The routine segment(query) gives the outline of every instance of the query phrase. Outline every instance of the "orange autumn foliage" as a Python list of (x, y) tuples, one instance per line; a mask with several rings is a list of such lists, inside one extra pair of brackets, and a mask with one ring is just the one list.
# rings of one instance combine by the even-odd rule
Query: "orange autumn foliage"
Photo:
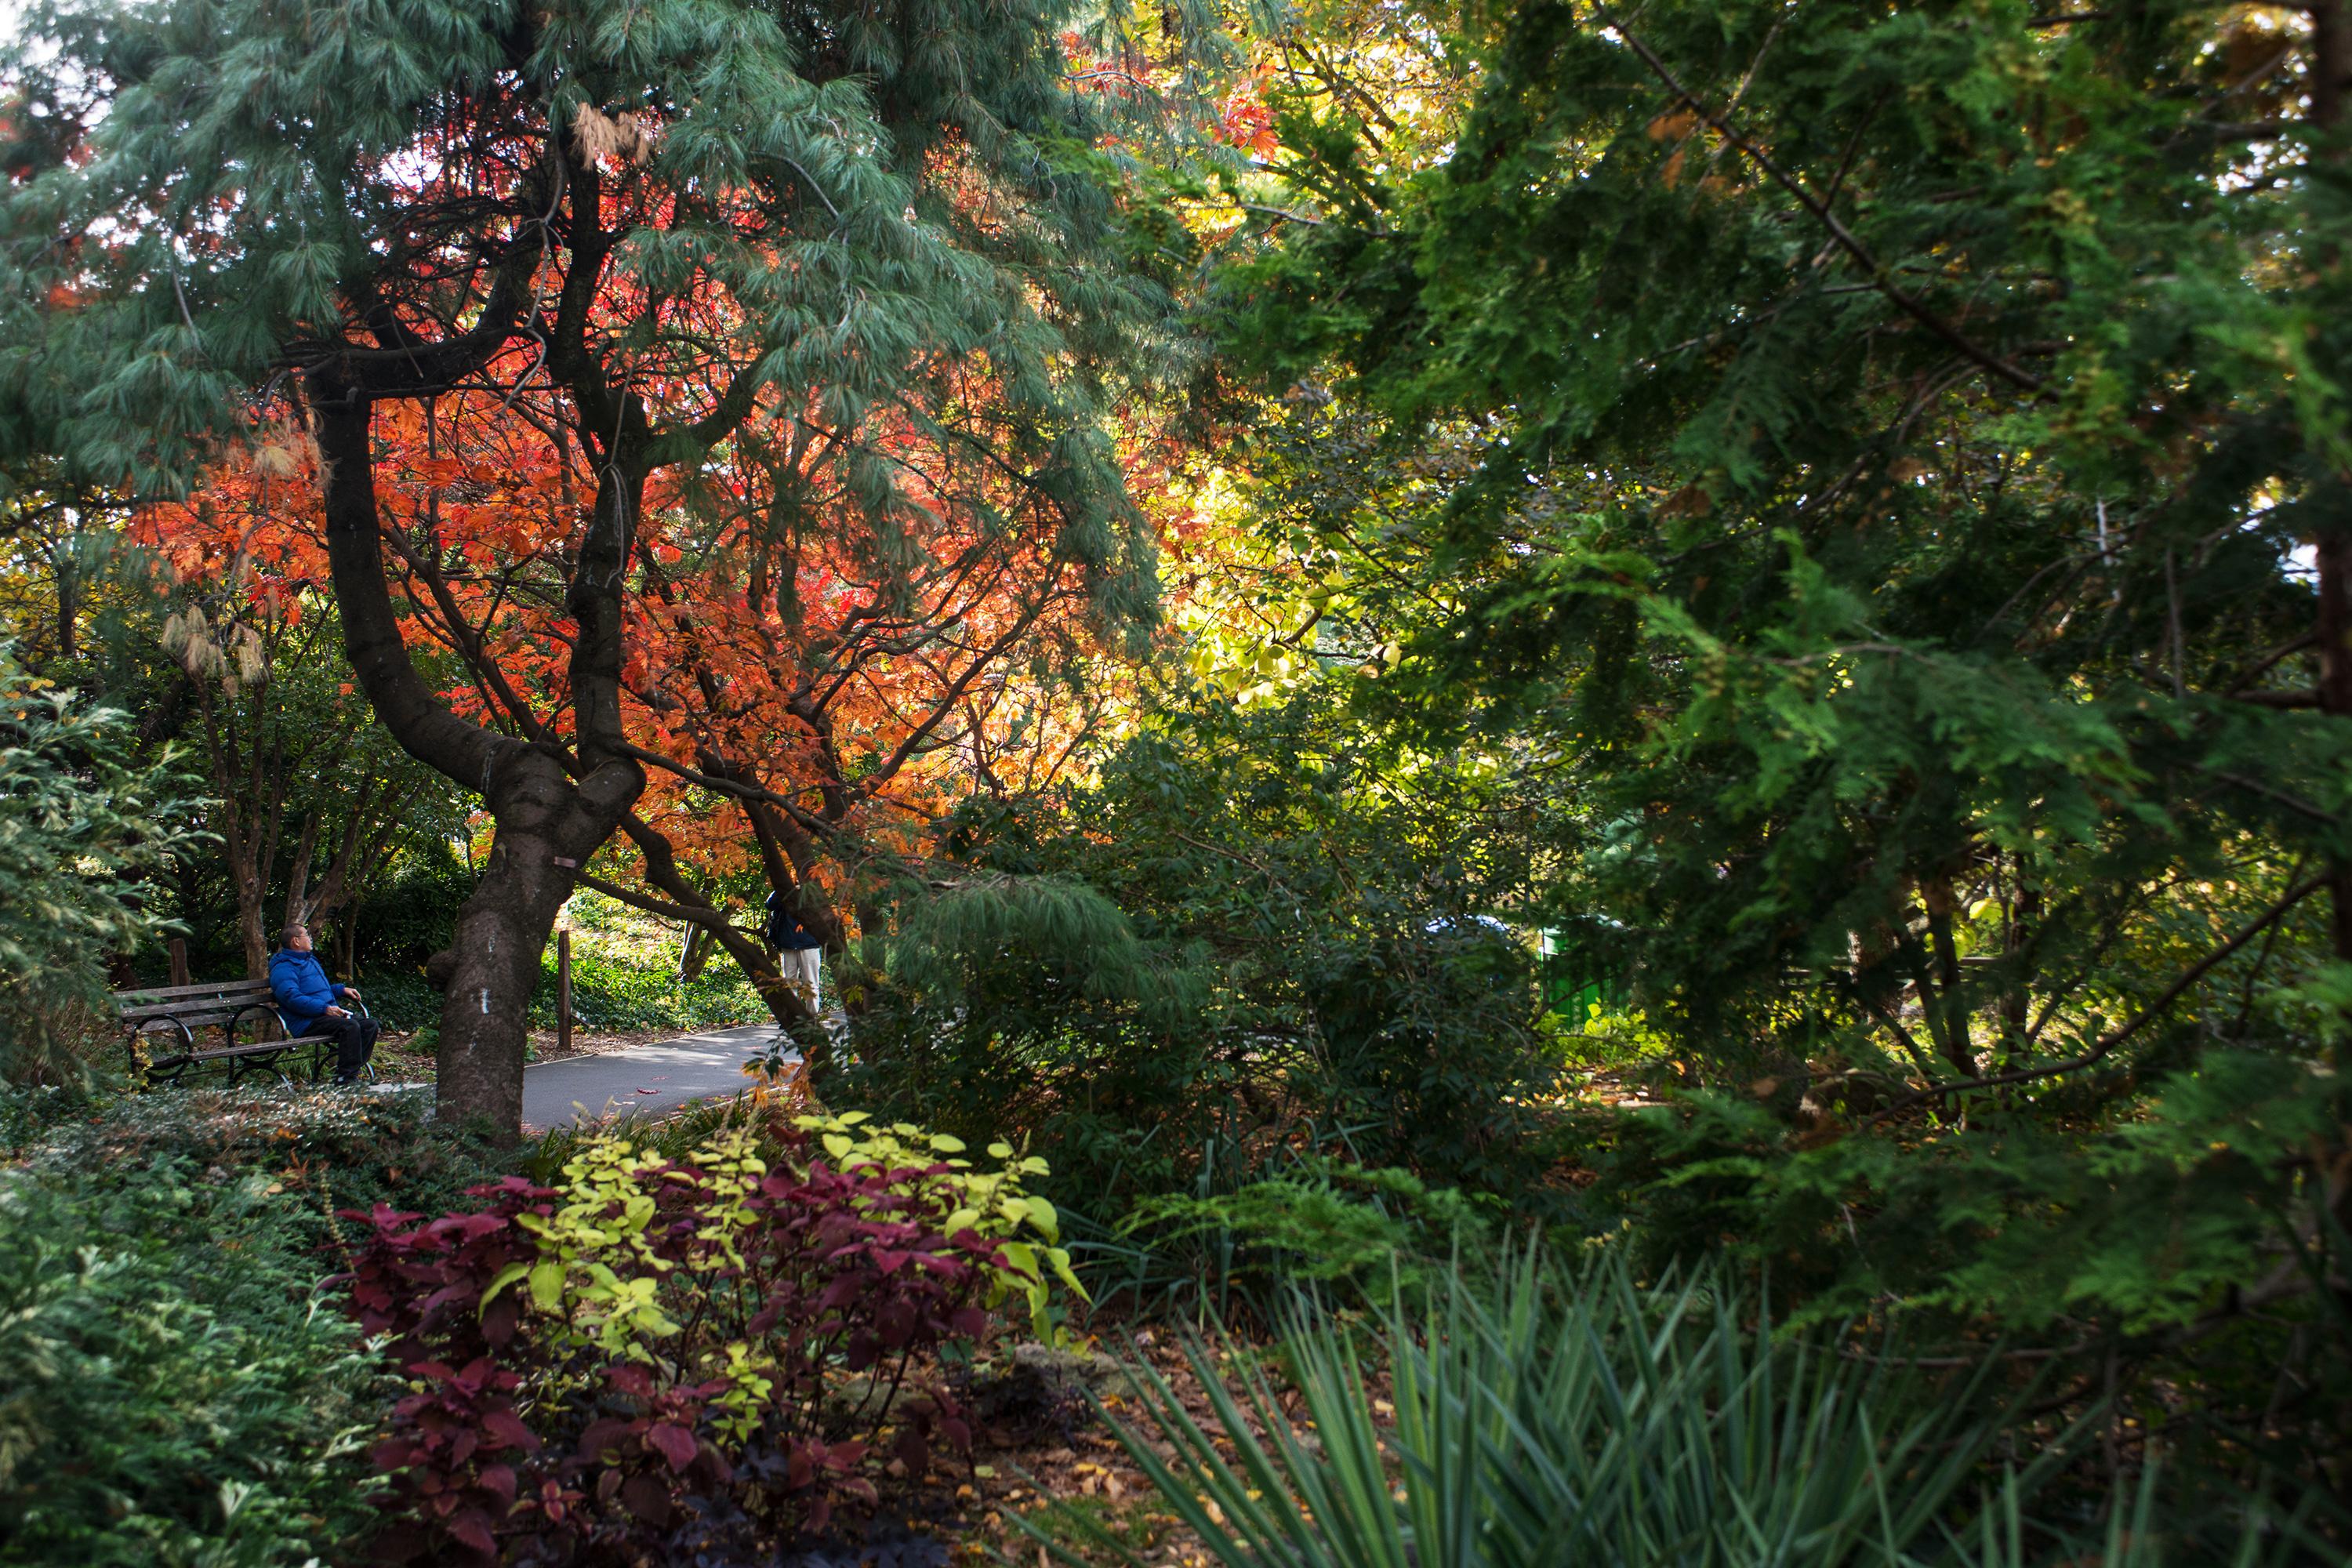
[[(650, 766), (636, 816), (709, 885), (751, 872), (786, 888), (812, 879), (834, 903), (846, 876), (877, 858), (920, 857), (929, 826), (969, 791), (1022, 794), (1045, 787), (1069, 767), (1122, 687), (1094, 622), (1083, 565), (1058, 537), (1052, 500), (992, 470), (988, 450), (926, 436), (903, 417), (885, 447), (900, 500), (878, 525), (846, 497), (824, 488), (835, 434), (814, 409), (770, 411), (687, 479), (656, 476), (628, 574), (623, 707), (628, 739)], [(564, 744), (570, 624), (563, 612), (568, 555), (596, 491), (585, 458), (531, 399), (470, 392), (378, 409), (377, 501), (404, 636), (425, 667), (460, 674), (440, 695), (462, 717), (526, 737)], [(299, 615), (303, 590), (328, 583), (318, 451), (297, 426), (258, 428), (188, 500), (148, 508), (138, 530), (183, 580), (238, 576), (250, 595)], [(641, 859), (617, 839), (593, 868), (643, 892)], [(1160, 447), (1139, 441), (1133, 467), (1149, 481)], [(771, 798), (751, 801), (709, 787), (718, 779)]]

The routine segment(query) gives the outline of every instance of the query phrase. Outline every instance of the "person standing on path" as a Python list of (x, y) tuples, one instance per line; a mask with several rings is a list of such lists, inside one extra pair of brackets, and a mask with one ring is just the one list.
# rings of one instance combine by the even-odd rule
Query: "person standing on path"
[(783, 979), (803, 994), (812, 1016), (821, 1012), (820, 989), (822, 941), (806, 929), (795, 910), (781, 906), (776, 894), (771, 892), (766, 902), (767, 919), (761, 935), (778, 957)]
[(271, 992), (295, 1038), (331, 1037), (337, 1046), (336, 1082), (352, 1085), (373, 1055), (380, 1027), (374, 1020), (356, 1016), (337, 1003), (339, 998), (358, 1001), (359, 994), (353, 987), (335, 984), (313, 952), (311, 939), (304, 925), (290, 924), (281, 932), (282, 948), (269, 961)]

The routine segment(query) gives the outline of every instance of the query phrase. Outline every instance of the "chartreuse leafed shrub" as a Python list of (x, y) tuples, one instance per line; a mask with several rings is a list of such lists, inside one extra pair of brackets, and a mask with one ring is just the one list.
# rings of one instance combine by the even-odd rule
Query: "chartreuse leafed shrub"
[[(2032, 1503), (2069, 1456), (2065, 1442), (2044, 1443), (2024, 1470), (1990, 1468), (2002, 1411), (1984, 1369), (1940, 1384), (1907, 1368), (1898, 1346), (1831, 1332), (1777, 1333), (1770, 1315), (1712, 1267), (1676, 1279), (1641, 1283), (1621, 1259), (1570, 1268), (1525, 1252), (1505, 1261), (1496, 1279), (1450, 1279), (1377, 1318), (1379, 1350), (1392, 1387), (1377, 1400), (1357, 1340), (1340, 1321), (1304, 1302), (1293, 1312), (1286, 1349), (1312, 1436), (1295, 1428), (1265, 1372), (1230, 1373), (1206, 1345), (1191, 1352), (1212, 1414), (1201, 1421), (1154, 1371), (1136, 1373), (1149, 1429), (1122, 1425), (1118, 1436), (1173, 1513), (1229, 1568), (1890, 1568), (1911, 1564), (2103, 1561), (2058, 1535), (2028, 1517)], [(1085, 1550), (1138, 1562), (1132, 1547), (1071, 1513), (1055, 1549), (1074, 1563)], [(2122, 1559), (2137, 1568), (2208, 1560), (2141, 1544)], [(2284, 1561), (2291, 1539), (2242, 1562)], [(2249, 1542), (2277, 1528), (2264, 1520), (2249, 1524)]]
[(998, 1144), (992, 1171), (962, 1160), (960, 1141), (851, 1119), (808, 1119), (779, 1145), (747, 1125), (723, 1125), (675, 1158), (610, 1135), (583, 1141), (546, 1185), (518, 1176), (476, 1189), (481, 1206), (429, 1221), (379, 1206), (351, 1279), (352, 1305), (370, 1333), (385, 1333), (411, 1384), (375, 1454), (402, 1521), (377, 1544), (388, 1559), (440, 1563), (571, 1559), (582, 1553), (689, 1554), (822, 1526), (838, 1503), (874, 1496), (865, 1469), (887, 1453), (919, 1475), (934, 1447), (970, 1445), (965, 1415), (938, 1373), (938, 1353), (976, 1340), (1000, 1308), (1051, 1322), (1049, 1276), (1069, 1281), (1051, 1207), (1022, 1189), (1045, 1165)]
[(256, 1568), (331, 1559), (364, 1522), (365, 1436), (381, 1405), (382, 1368), (355, 1346), (347, 1321), (316, 1297), (318, 1226), (261, 1171), (217, 1172), (169, 1155), (124, 1167), (89, 1167), (75, 1181), (36, 1167), (0, 1175), (0, 1563), (101, 1568)]
[(997, 1245), (1007, 1267), (992, 1269), (985, 1305), (993, 1311), (1018, 1295), (1034, 1334), (1046, 1342), (1060, 1336), (1052, 1288), (1056, 1281), (1083, 1300), (1087, 1294), (1072, 1270), (1069, 1251), (1061, 1246), (1059, 1213), (1048, 1200), (1026, 1190), (1024, 1178), (1050, 1175), (1050, 1164), (1041, 1157), (1018, 1153), (1009, 1142), (992, 1142), (984, 1151), (999, 1168), (984, 1172), (961, 1157), (968, 1145), (951, 1135), (926, 1132), (910, 1123), (879, 1124), (865, 1113), (854, 1111), (833, 1117), (804, 1116), (794, 1119), (796, 1131), (817, 1139), (831, 1161), (848, 1173), (876, 1172), (898, 1180), (897, 1173), (919, 1171), (927, 1181), (940, 1164), (960, 1200), (943, 1225), (950, 1236), (969, 1229)]

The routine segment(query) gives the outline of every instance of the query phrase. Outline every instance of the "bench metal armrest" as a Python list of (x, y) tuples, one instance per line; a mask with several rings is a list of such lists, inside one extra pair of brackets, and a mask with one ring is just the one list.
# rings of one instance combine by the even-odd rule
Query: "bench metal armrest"
[(193, 1033), (184, 1022), (174, 1015), (164, 1015), (159, 1017), (139, 1020), (126, 1025), (129, 1044), (135, 1047), (140, 1038), (147, 1034), (163, 1032), (161, 1026), (165, 1025), (177, 1031), (185, 1048), (192, 1051), (194, 1047)]
[[(225, 1044), (233, 1047), (236, 1044), (237, 1032), (247, 1016), (257, 1013), (266, 1014), (278, 1020), (281, 1029), (285, 1028), (284, 1019), (272, 1003), (256, 1002), (247, 1004), (234, 1012), (224, 1026)], [(290, 1039), (292, 1032), (287, 1031)]]

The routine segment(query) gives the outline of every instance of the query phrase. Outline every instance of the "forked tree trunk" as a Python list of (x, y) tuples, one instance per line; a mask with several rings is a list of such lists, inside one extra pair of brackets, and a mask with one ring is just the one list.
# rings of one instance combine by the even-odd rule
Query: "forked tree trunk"
[(581, 555), (569, 609), (580, 626), (572, 672), (574, 705), (582, 732), (576, 756), (569, 757), (551, 742), (525, 742), (457, 719), (425, 683), (410, 660), (385, 579), (373, 467), (371, 396), (331, 361), (310, 372), (306, 384), (325, 471), (325, 531), (347, 654), (380, 720), (407, 752), (481, 795), (496, 824), (493, 846), (474, 893), (460, 910), (454, 944), (436, 969), (445, 991), (436, 1058), (436, 1115), (450, 1121), (485, 1120), (501, 1138), (519, 1134), (528, 1005), (557, 912), (578, 884), (581, 868), (625, 818), (645, 783), (635, 762), (597, 745), (617, 736), (618, 591), (633, 536), (634, 492), (602, 496), (625, 523)]

